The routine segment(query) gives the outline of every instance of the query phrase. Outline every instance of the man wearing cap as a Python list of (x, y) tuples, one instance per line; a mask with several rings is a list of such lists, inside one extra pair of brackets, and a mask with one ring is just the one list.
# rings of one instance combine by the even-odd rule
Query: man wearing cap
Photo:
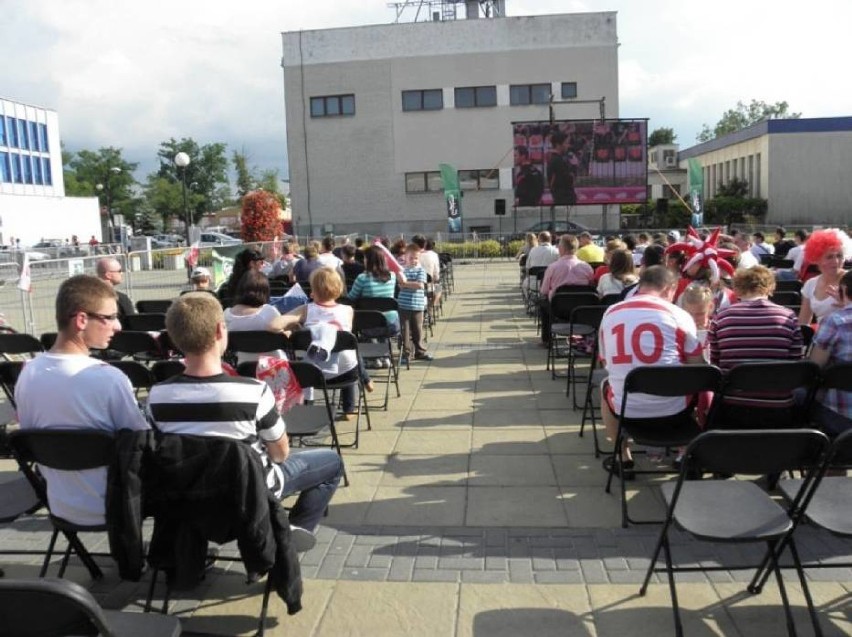
[(576, 258), (587, 263), (595, 263), (599, 264), (604, 262), (604, 249), (593, 242), (592, 236), (589, 232), (585, 231), (578, 235), (579, 248), (576, 253)]
[(210, 271), (206, 268), (198, 266), (193, 269), (190, 275), (190, 281), (192, 285), (192, 289), (181, 292), (181, 295), (191, 292), (200, 291), (207, 292), (215, 295), (215, 291), (211, 289), (212, 277)]

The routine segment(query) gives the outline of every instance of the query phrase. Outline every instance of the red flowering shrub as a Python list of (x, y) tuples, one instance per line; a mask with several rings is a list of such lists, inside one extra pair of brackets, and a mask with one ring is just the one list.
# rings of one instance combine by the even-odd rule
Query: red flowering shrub
[(262, 190), (255, 190), (245, 195), (242, 200), (241, 223), (241, 235), (244, 242), (251, 242), (270, 241), (281, 235), (282, 227), (279, 217), (280, 204), (275, 194)]

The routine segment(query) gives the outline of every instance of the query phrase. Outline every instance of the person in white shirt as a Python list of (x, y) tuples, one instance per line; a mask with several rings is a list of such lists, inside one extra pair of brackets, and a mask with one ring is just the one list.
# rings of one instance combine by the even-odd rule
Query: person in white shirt
[(435, 307), (439, 306), (440, 300), (442, 293), (442, 286), (440, 280), (440, 260), (439, 256), (433, 249), (434, 246), (433, 241), (420, 234), (417, 234), (412, 237), (412, 242), (422, 249), (419, 255), (419, 264), (431, 278), (432, 284), (432, 292), (433, 296), (432, 303)]
[(751, 249), (752, 245), (747, 235), (739, 232), (734, 238), (734, 243), (740, 251), (740, 255), (737, 265), (737, 269), (748, 269), (760, 264), (759, 263), (759, 259), (752, 253)]
[[(641, 272), (637, 294), (626, 300), (615, 304), (604, 313), (599, 332), (600, 359), (608, 371), (608, 378), (603, 388), (602, 414), (608, 437), (615, 441), (618, 429), (618, 416), (621, 412), (626, 375), (634, 368), (647, 365), (678, 365), (704, 362), (702, 346), (698, 339), (696, 324), (687, 312), (672, 303), (677, 283), (676, 275), (663, 266), (652, 266)], [(666, 398), (635, 393), (628, 402), (625, 416), (631, 419), (655, 419), (686, 416), (690, 408), (684, 397)], [(626, 471), (632, 468), (632, 457), (626, 441), (621, 451), (622, 465)]]
[[(113, 335), (121, 329), (115, 292), (110, 284), (93, 276), (77, 275), (64, 281), (58, 291), (55, 304), (58, 333), (54, 347), (24, 365), (15, 388), (18, 418), (22, 429), (85, 429), (112, 433), (121, 429), (144, 430), (149, 428), (136, 401), (130, 382), (125, 374), (107, 363), (89, 356), (89, 348), (106, 349)], [(47, 484), (48, 503), (52, 514), (79, 525), (93, 526), (105, 524), (106, 468), (78, 471), (63, 471), (40, 467)]]
[(752, 235), (754, 240), (749, 251), (760, 261), (762, 255), (774, 255), (774, 246), (771, 244), (766, 242), (764, 234), (760, 232), (756, 232)]
[[(539, 244), (531, 249), (527, 258), (526, 267), (527, 272), (534, 267), (547, 267), (556, 261), (559, 257), (559, 253), (557, 248), (551, 244), (551, 236), (549, 232), (543, 231), (538, 235)], [(537, 281), (534, 277), (526, 276), (524, 283), (524, 291), (535, 290), (537, 285)]]

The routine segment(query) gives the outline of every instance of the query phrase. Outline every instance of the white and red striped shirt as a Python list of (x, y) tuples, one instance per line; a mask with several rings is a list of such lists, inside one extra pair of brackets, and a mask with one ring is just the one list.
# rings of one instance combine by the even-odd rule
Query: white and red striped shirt
[[(694, 321), (686, 311), (659, 297), (646, 294), (638, 294), (610, 307), (602, 319), (599, 336), (600, 357), (609, 372), (610, 403), (618, 416), (621, 410), (625, 377), (632, 369), (645, 365), (683, 365), (688, 357), (701, 356), (702, 348)], [(668, 398), (636, 393), (630, 395), (625, 413), (628, 418), (648, 418), (674, 415), (684, 410), (687, 405), (685, 397)]]

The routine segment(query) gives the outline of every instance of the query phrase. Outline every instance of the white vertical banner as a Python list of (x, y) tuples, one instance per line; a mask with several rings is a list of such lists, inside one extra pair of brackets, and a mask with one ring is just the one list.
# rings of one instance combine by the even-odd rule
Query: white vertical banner
[(31, 292), (31, 273), (29, 252), (25, 252), (17, 287), (21, 290), (27, 292)]

